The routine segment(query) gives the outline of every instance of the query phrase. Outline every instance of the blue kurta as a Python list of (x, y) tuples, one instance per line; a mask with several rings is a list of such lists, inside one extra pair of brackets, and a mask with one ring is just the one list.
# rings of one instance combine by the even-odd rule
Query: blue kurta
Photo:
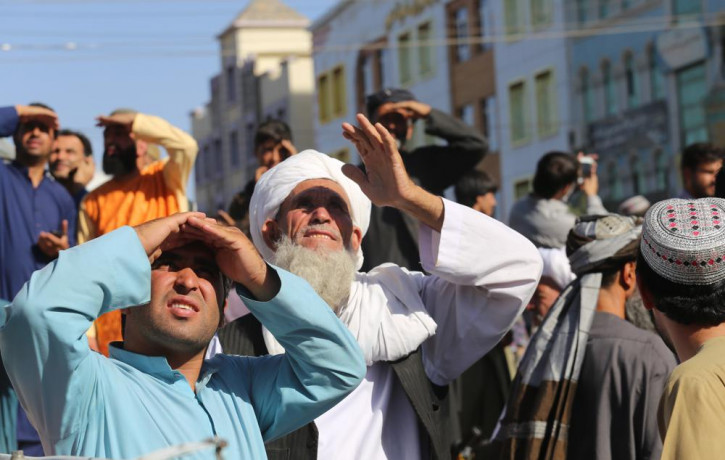
[[(225, 459), (265, 459), (264, 442), (304, 425), (333, 406), (357, 386), (366, 372), (360, 349), (345, 326), (304, 280), (277, 268), (282, 284), (278, 295), (267, 303), (246, 298), (244, 288), (236, 287), (248, 307), (287, 350), (286, 354), (259, 358), (219, 355), (205, 362), (194, 392), (182, 374), (170, 368), (165, 358), (140, 355), (113, 347), (110, 359), (89, 350), (85, 333), (94, 318), (111, 310), (150, 302), (150, 264), (133, 228), (126, 227), (60, 254), (59, 259), (34, 275), (10, 305), (0, 309), (0, 346), (7, 371), (31, 420), (38, 429), (47, 454), (131, 458), (178, 443), (198, 441), (217, 434), (229, 442)], [(212, 451), (193, 458), (213, 458)]]

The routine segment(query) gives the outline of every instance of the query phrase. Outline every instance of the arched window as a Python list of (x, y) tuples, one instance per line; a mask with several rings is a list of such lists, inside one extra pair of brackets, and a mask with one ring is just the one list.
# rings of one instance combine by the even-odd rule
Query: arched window
[(582, 111), (585, 122), (589, 123), (594, 120), (594, 97), (591, 83), (590, 74), (587, 68), (582, 68), (580, 72), (581, 97), (582, 99)]
[(639, 81), (638, 74), (636, 69), (634, 57), (632, 53), (629, 52), (624, 55), (625, 81), (626, 85), (627, 105), (629, 109), (639, 106)]
[(608, 117), (617, 113), (616, 88), (612, 70), (610, 62), (605, 60), (602, 64), (602, 78), (604, 94), (605, 109), (605, 113)]

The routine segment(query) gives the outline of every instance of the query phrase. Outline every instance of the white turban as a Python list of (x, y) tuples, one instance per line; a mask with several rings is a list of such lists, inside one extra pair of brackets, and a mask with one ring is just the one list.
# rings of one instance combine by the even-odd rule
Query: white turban
[[(355, 182), (345, 176), (341, 169), (344, 163), (325, 154), (312, 150), (306, 150), (298, 154), (292, 156), (277, 165), (264, 174), (256, 184), (250, 205), (250, 229), (253, 241), (265, 260), (270, 261), (274, 253), (265, 243), (261, 233), (263, 225), (266, 220), (275, 218), (282, 203), (299, 183), (307, 180), (318, 179), (329, 179), (339, 184), (345, 191), (350, 203), (350, 211), (353, 225), (360, 228), (364, 237), (368, 229), (370, 216), (371, 202)], [(361, 268), (363, 261), (362, 249), (358, 249), (356, 255), (357, 269)]]
[(576, 278), (576, 275), (572, 272), (569, 259), (567, 257), (565, 248), (538, 248), (543, 261), (543, 269), (542, 276), (550, 279), (558, 286), (559, 290), (563, 290), (568, 284)]

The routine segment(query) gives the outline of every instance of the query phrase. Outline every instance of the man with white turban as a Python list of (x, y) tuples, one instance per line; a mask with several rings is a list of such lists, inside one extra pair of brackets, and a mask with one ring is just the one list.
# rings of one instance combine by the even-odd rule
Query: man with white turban
[[(252, 239), (266, 260), (304, 277), (331, 306), (357, 339), (369, 368), (360, 388), (305, 429), (267, 447), (270, 454), (284, 448), (292, 459), (397, 459), (450, 458), (447, 414), (446, 385), (494, 346), (510, 328), (530, 297), (541, 273), (541, 259), (533, 245), (508, 227), (478, 212), (430, 194), (410, 181), (392, 135), (380, 125), (373, 126), (363, 115), (358, 115), (359, 129), (345, 122), (343, 135), (357, 147), (367, 172), (314, 151), (305, 151), (280, 163), (262, 176), (255, 189), (250, 208)], [(366, 273), (357, 272), (364, 258), (359, 246), (368, 226), (371, 201), (378, 206), (393, 206), (419, 221), (421, 266), (432, 275), (409, 271), (392, 264), (384, 264)], [(283, 353), (270, 334), (251, 324), (247, 316), (229, 325), (219, 336), (226, 353)]]

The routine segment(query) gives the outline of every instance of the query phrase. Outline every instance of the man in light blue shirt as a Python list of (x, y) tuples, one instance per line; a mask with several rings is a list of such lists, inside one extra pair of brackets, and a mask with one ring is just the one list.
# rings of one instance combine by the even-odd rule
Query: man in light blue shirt
[[(30, 419), (39, 431), (46, 454), (73, 455), (114, 458), (132, 458), (170, 445), (201, 440), (215, 435), (227, 440), (226, 459), (265, 458), (263, 443), (300, 427), (332, 407), (359, 384), (366, 369), (357, 343), (328, 306), (302, 279), (266, 264), (239, 229), (220, 226), (200, 213), (183, 213), (150, 222), (134, 228), (126, 227), (62, 253), (56, 261), (33, 275), (10, 305), (0, 308), (0, 346), (9, 376)], [(206, 347), (222, 320), (227, 278), (233, 281), (248, 307), (286, 349), (286, 354), (260, 358), (220, 355), (204, 361)], [(110, 359), (89, 350), (85, 332), (95, 318), (113, 309), (126, 309), (126, 341), (112, 345)], [(194, 458), (212, 458), (209, 451)]]

